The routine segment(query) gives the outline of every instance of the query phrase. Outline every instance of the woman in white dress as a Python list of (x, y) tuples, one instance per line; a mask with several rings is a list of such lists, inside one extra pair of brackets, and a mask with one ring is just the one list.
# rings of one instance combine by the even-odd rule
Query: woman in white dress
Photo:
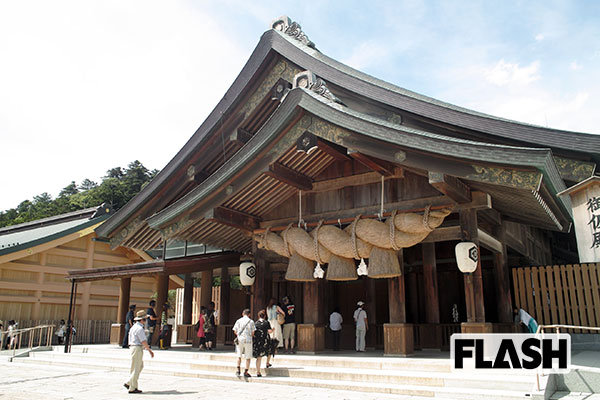
[(278, 341), (277, 347), (283, 347), (283, 338), (281, 325), (278, 320), (278, 314), (280, 319), (283, 321), (285, 314), (281, 307), (276, 303), (276, 298), (271, 298), (266, 309), (267, 313), (267, 317), (271, 327), (273, 330), (270, 337)]

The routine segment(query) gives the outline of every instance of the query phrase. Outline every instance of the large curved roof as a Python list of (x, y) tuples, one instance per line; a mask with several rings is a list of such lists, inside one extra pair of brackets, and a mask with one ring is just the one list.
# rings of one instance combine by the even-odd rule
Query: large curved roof
[[(175, 175), (181, 171), (202, 146), (206, 144), (225, 116), (247, 96), (253, 81), (273, 60), (280, 58), (288, 60), (302, 70), (310, 70), (332, 85), (343, 88), (349, 92), (378, 103), (428, 119), (490, 136), (490, 142), (498, 141), (494, 137), (515, 142), (519, 145), (545, 148), (545, 154), (551, 154), (547, 148), (558, 149), (600, 157), (600, 136), (541, 127), (508, 120), (480, 113), (436, 100), (407, 90), (365, 74), (328, 57), (320, 52), (279, 31), (272, 29), (264, 33), (246, 64), (232, 85), (211, 113), (185, 145), (149, 185), (97, 230), (98, 235), (107, 237), (130, 221), (144, 208), (142, 219), (161, 209), (148, 209), (148, 201), (163, 194)], [(560, 184), (553, 180), (551, 184), (556, 192), (559, 188)], [(533, 149), (528, 149), (528, 155), (532, 156)], [(444, 135), (445, 140), (451, 139)]]

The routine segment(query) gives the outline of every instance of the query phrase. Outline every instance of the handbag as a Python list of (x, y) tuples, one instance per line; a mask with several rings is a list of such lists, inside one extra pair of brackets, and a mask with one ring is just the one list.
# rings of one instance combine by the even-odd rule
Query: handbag
[(239, 339), (239, 334), (240, 334), (245, 331), (245, 330), (248, 325), (252, 320), (249, 320), (244, 327), (240, 332), (241, 333), (237, 334), (233, 341), (234, 345), (237, 346), (240, 344)]
[(277, 323), (281, 325), (285, 323), (285, 318), (282, 314), (278, 313), (277, 316)]

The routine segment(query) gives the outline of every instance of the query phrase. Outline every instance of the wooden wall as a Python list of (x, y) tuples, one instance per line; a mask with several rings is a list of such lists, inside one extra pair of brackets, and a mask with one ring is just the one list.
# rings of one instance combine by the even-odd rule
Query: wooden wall
[[(0, 263), (0, 320), (54, 320), (67, 319), (71, 286), (70, 282), (65, 279), (68, 270), (106, 267), (133, 263), (143, 260), (136, 254), (122, 248), (112, 251), (107, 243), (95, 241), (96, 233), (90, 233), (84, 236), (37, 253), (6, 262)], [(116, 320), (120, 280), (106, 280), (79, 284), (76, 307), (76, 320)], [(154, 280), (150, 278), (133, 278), (132, 283), (131, 302), (145, 306), (154, 292)]]
[[(351, 186), (340, 189), (320, 192), (311, 192), (303, 193), (303, 214), (316, 213), (379, 205), (381, 200), (381, 182), (359, 186)], [(404, 170), (402, 178), (385, 179), (384, 188), (384, 199), (385, 203), (442, 195), (428, 183), (428, 178)], [(316, 182), (320, 181), (364, 173), (372, 171), (357, 161), (353, 160), (344, 162), (338, 161), (333, 164), (317, 177)], [(294, 195), (288, 200), (264, 216), (264, 220), (292, 217), (298, 215), (298, 196)]]
[[(539, 324), (558, 324), (600, 327), (600, 264), (577, 264), (573, 265), (560, 265), (533, 267), (512, 268), (512, 277), (514, 288), (514, 301), (515, 307), (523, 309), (535, 318)], [(570, 332), (588, 332), (578, 330)]]

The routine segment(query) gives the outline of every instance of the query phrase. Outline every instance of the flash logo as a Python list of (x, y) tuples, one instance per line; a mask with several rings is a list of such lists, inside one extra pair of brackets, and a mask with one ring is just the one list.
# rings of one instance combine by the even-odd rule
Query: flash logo
[(570, 336), (566, 334), (550, 334), (542, 336), (531, 334), (458, 334), (451, 337), (451, 354), (454, 369), (515, 369), (534, 370), (540, 368), (557, 372), (567, 372), (570, 366)]

